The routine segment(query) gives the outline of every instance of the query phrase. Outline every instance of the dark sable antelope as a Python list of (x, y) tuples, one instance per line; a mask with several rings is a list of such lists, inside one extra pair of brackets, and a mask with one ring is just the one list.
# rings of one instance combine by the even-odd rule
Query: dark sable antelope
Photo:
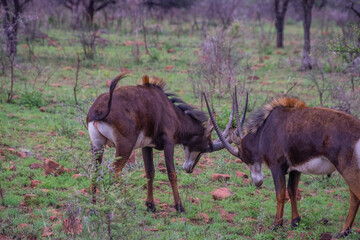
[[(184, 145), (185, 159), (183, 166), (186, 172), (191, 173), (198, 162), (202, 153), (215, 151), (223, 148), (223, 144), (219, 141), (211, 141), (211, 132), (213, 128), (211, 121), (206, 124), (207, 120), (205, 113), (197, 110), (184, 102), (174, 94), (164, 92), (165, 83), (160, 78), (150, 78), (146, 76), (142, 77), (143, 84), (135, 86), (122, 86), (115, 89), (119, 80), (125, 77), (125, 74), (119, 74), (111, 83), (109, 93), (105, 93), (99, 96), (90, 108), (87, 117), (87, 123), (93, 152), (97, 163), (102, 161), (104, 146), (107, 144), (116, 147), (114, 170), (117, 176), (122, 170), (133, 150), (141, 147), (147, 178), (147, 194), (146, 205), (148, 210), (155, 211), (153, 195), (154, 166), (153, 159), (153, 148), (164, 151), (165, 161), (169, 180), (172, 188), (176, 208), (180, 213), (184, 211), (179, 195), (173, 158), (175, 144)], [(93, 183), (92, 190), (94, 195), (97, 185)]]
[(217, 133), (229, 152), (244, 161), (250, 169), (252, 181), (256, 186), (261, 186), (263, 180), (262, 165), (264, 161), (271, 170), (275, 185), (277, 202), (277, 211), (273, 227), (277, 228), (283, 224), (283, 217), (286, 189), (285, 175), (289, 174), (287, 189), (290, 197), (292, 212), (292, 227), (298, 226), (301, 219), (298, 212), (296, 194), (301, 173), (322, 175), (329, 174), (337, 170), (344, 178), (350, 192), (350, 210), (338, 236), (345, 236), (350, 233), (360, 202), (360, 121), (351, 115), (342, 112), (324, 108), (307, 107), (304, 102), (294, 98), (282, 98), (274, 100), (261, 108), (249, 118), (244, 130), (245, 136), (241, 137), (231, 134), (231, 139), (237, 146), (233, 147), (223, 137), (208, 107), (209, 113)]

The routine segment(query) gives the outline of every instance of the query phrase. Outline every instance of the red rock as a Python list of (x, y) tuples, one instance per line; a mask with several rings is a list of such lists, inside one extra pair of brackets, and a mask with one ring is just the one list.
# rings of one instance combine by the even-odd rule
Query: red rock
[(191, 197), (188, 197), (188, 200), (190, 200), (192, 204), (193, 203), (195, 205), (197, 205), (200, 201), (200, 199), (198, 198), (195, 199)]
[(230, 213), (222, 209), (219, 209), (220, 214), (223, 219), (227, 222), (229, 223), (233, 223), (234, 222), (233, 218), (237, 215), (233, 213)]
[(25, 228), (29, 228), (29, 225), (25, 223), (22, 223), (18, 225), (17, 228), (21, 230), (23, 230)]
[(45, 174), (54, 174), (54, 176), (57, 176), (61, 174), (65, 171), (63, 166), (56, 162), (50, 159), (44, 159), (43, 165)]
[(10, 167), (7, 167), (5, 168), (11, 171), (16, 171), (16, 167), (15, 162), (11, 161), (10, 164), (11, 164)]
[(238, 178), (248, 178), (248, 175), (242, 172), (238, 172), (237, 170), (236, 175)]
[(72, 176), (73, 179), (76, 179), (83, 176), (80, 174), (75, 174), (73, 175)]
[(29, 168), (32, 169), (36, 169), (43, 168), (43, 164), (39, 163), (33, 163), (29, 165)]
[(217, 189), (213, 192), (212, 193), (213, 198), (216, 200), (220, 200), (228, 198), (232, 195), (234, 194), (227, 188), (220, 188), (218, 189)]
[(18, 157), (22, 158), (26, 158), (27, 156), (27, 154), (26, 153), (22, 151), (18, 151), (17, 154)]
[(202, 170), (201, 170), (197, 168), (195, 168), (194, 170), (193, 168), (193, 173), (192, 174), (196, 176), (202, 173)]
[(173, 66), (171, 65), (167, 65), (166, 67), (165, 65), (165, 70), (169, 70), (173, 69)]
[(59, 83), (50, 83), (49, 85), (53, 87), (61, 87), (61, 84)]
[(22, 204), (22, 206), (27, 206), (31, 200), (35, 198), (37, 196), (34, 194), (25, 194), (24, 196), (24, 200)]
[(243, 163), (242, 160), (238, 159), (237, 160), (236, 158), (235, 163)]
[(55, 215), (52, 216), (51, 217), (50, 215), (49, 220), (53, 222), (54, 221), (58, 219), (59, 218)]
[(258, 80), (261, 78), (255, 75), (253, 76), (248, 76), (247, 79), (250, 80)]
[(43, 237), (49, 237), (53, 235), (52, 230), (50, 227), (45, 227), (43, 230), (42, 238)]
[(168, 48), (167, 53), (175, 53), (177, 51), (174, 49), (169, 49)]
[(17, 151), (16, 150), (12, 148), (6, 148), (6, 150), (13, 153)]
[(211, 218), (207, 215), (209, 214), (204, 213), (200, 213), (196, 215), (201, 219), (205, 221), (205, 223), (208, 223), (210, 219)]
[(151, 228), (151, 229), (148, 230), (150, 231), (157, 232), (159, 230), (155, 228)]
[(50, 192), (50, 190), (48, 189), (41, 189), (39, 190), (45, 193)]
[(41, 107), (39, 108), (41, 112), (45, 112), (46, 110), (46, 108), (45, 107)]
[(85, 195), (88, 195), (88, 192), (86, 188), (85, 189), (81, 189), (80, 192), (81, 193)]
[(199, 163), (197, 164), (198, 168), (205, 169), (206, 169), (207, 166), (201, 163)]
[(13, 240), (5, 235), (0, 234), (0, 240)]
[(62, 229), (66, 232), (72, 234), (80, 234), (83, 230), (83, 225), (80, 218), (66, 218), (68, 219), (64, 219), (62, 223)]
[(39, 183), (40, 185), (40, 181), (38, 180), (31, 180), (31, 186), (32, 188), (36, 188)]
[(245, 178), (243, 179), (242, 180), (242, 184), (247, 185), (250, 183), (250, 179), (246, 178)]
[(80, 136), (84, 136), (85, 132), (83, 131), (78, 131), (78, 135)]
[(125, 41), (123, 45), (128, 46), (134, 45), (134, 42), (129, 40), (127, 41)]
[(230, 179), (230, 175), (228, 174), (212, 174), (211, 177), (212, 181), (226, 181)]
[(13, 98), (14, 99), (19, 99), (19, 96), (18, 95), (14, 95)]

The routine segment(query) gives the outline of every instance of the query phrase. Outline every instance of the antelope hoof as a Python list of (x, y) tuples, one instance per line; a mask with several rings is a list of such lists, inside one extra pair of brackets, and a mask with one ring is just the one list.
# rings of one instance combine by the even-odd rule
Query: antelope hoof
[(150, 202), (146, 202), (146, 204), (145, 204), (147, 207), (147, 212), (152, 212), (153, 214), (156, 210), (155, 204)]
[(269, 228), (271, 230), (275, 232), (279, 229), (283, 227), (283, 223), (274, 224), (276, 223), (272, 224)]
[(342, 238), (347, 237), (351, 232), (351, 230), (352, 229), (348, 228), (346, 230), (337, 234), (336, 238)]
[(291, 223), (292, 228), (296, 228), (296, 227), (300, 226), (301, 217), (297, 217), (293, 219)]
[(185, 212), (185, 210), (181, 203), (179, 204), (177, 204), (174, 206), (177, 211), (181, 213), (184, 212)]

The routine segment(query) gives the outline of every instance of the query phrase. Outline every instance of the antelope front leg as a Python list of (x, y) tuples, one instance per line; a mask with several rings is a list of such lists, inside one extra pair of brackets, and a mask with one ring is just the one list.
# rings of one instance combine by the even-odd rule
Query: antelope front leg
[(296, 227), (299, 226), (301, 219), (301, 218), (298, 211), (297, 204), (297, 194), (298, 184), (300, 179), (301, 173), (296, 171), (293, 171), (289, 173), (288, 187), (287, 186), (289, 197), (291, 202), (292, 214), (292, 219), (291, 223), (292, 227)]
[(348, 236), (351, 232), (351, 228), (353, 224), (354, 220), (360, 204), (359, 198), (355, 195), (351, 189), (350, 190), (350, 207), (348, 215), (345, 222), (344, 223), (340, 233), (337, 236), (337, 238), (344, 237)]
[(147, 206), (147, 211), (155, 212), (156, 210), (153, 197), (153, 182), (155, 173), (153, 159), (153, 149), (149, 147), (144, 147), (146, 148), (142, 148), (142, 152), (144, 161), (145, 169), (147, 180), (147, 197), (145, 205)]
[(92, 153), (94, 157), (95, 163), (95, 171), (92, 177), (91, 178), (91, 186), (92, 200), (91, 200), (93, 204), (96, 204), (96, 194), (97, 184), (97, 180), (99, 173), (99, 165), (101, 164), (104, 151), (104, 148), (102, 147), (98, 147), (92, 146)]
[(174, 148), (174, 144), (170, 143), (165, 143), (164, 149), (165, 161), (168, 174), (168, 177), (172, 188), (174, 199), (175, 205), (175, 209), (179, 212), (185, 212), (185, 210), (182, 205), (178, 190), (177, 181), (177, 176), (175, 170), (173, 158)]
[(274, 230), (275, 230), (282, 226), (283, 224), (284, 205), (285, 203), (286, 186), (285, 179), (285, 175), (282, 171), (280, 167), (279, 168), (271, 169), (274, 182), (275, 186), (277, 203), (277, 209), (276, 216), (275, 220), (273, 224)]

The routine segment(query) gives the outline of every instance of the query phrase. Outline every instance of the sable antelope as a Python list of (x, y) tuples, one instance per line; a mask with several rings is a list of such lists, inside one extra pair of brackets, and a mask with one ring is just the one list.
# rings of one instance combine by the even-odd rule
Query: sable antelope
[[(233, 147), (223, 138), (207, 104), (211, 120), (220, 139), (229, 152), (247, 164), (251, 173), (252, 182), (257, 186), (261, 186), (263, 181), (262, 165), (264, 161), (271, 170), (276, 190), (277, 210), (274, 225), (275, 229), (283, 224), (283, 217), (286, 189), (285, 174), (289, 174), (287, 189), (290, 198), (292, 211), (291, 227), (296, 227), (300, 222), (301, 218), (298, 212), (296, 194), (301, 173), (322, 175), (329, 174), (337, 170), (344, 178), (350, 192), (350, 210), (338, 236), (339, 237), (347, 236), (350, 232), (360, 203), (360, 121), (351, 115), (330, 109), (317, 107), (307, 107), (305, 103), (295, 98), (287, 98), (283, 97), (274, 100), (261, 108), (249, 118), (244, 128), (245, 136), (239, 137), (232, 133), (230, 138), (237, 146)], [(236, 129), (242, 131), (242, 123)]]
[[(141, 148), (147, 177), (147, 192), (146, 205), (148, 211), (155, 211), (153, 195), (153, 181), (154, 177), (153, 148), (164, 151), (165, 161), (169, 180), (172, 188), (176, 208), (180, 213), (184, 211), (180, 198), (177, 186), (177, 178), (173, 160), (174, 148), (176, 144), (184, 145), (185, 161), (182, 168), (190, 174), (198, 162), (202, 153), (216, 151), (223, 148), (223, 144), (219, 141), (211, 141), (211, 132), (213, 128), (210, 119), (206, 125), (207, 118), (204, 112), (199, 111), (184, 102), (175, 95), (164, 91), (165, 82), (158, 78), (142, 77), (142, 85), (132, 86), (122, 86), (116, 89), (117, 82), (127, 75), (121, 73), (111, 82), (109, 93), (105, 93), (99, 96), (90, 108), (87, 117), (87, 122), (93, 153), (97, 163), (101, 163), (105, 144), (114, 146), (116, 150), (115, 156), (116, 160), (113, 165), (117, 177), (120, 173), (132, 152), (135, 148)], [(96, 184), (92, 182), (93, 202), (96, 202), (95, 196)]]

